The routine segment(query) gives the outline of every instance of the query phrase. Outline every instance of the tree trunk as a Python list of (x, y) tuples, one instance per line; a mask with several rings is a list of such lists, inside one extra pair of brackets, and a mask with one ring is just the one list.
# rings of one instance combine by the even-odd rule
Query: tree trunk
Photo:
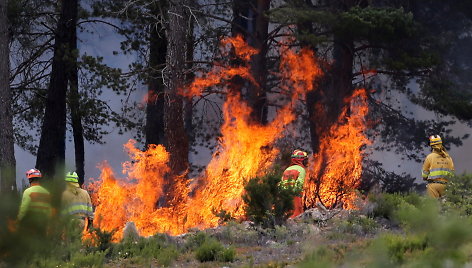
[(169, 23), (167, 31), (168, 46), (167, 55), (168, 85), (167, 84), (164, 114), (165, 133), (167, 141), (167, 149), (170, 153), (170, 167), (173, 175), (179, 175), (188, 170), (188, 156), (189, 148), (188, 139), (185, 130), (183, 118), (183, 99), (178, 93), (184, 84), (185, 78), (184, 74), (187, 46), (187, 33), (189, 16), (186, 9), (189, 6), (190, 0), (177, 0), (169, 2)]
[(255, 54), (251, 59), (251, 71), (253, 76), (258, 83), (258, 85), (249, 84), (247, 97), (249, 105), (252, 109), (251, 118), (256, 122), (263, 124), (267, 124), (267, 74), (268, 76), (267, 70), (266, 57), (268, 46), (267, 48), (268, 26), (268, 18), (264, 13), (268, 11), (270, 7), (270, 0), (255, 0), (255, 10), (253, 19), (255, 23), (253, 27), (249, 32), (250, 36), (248, 40), (248, 44), (259, 50), (259, 53)]
[[(333, 41), (333, 63), (325, 73), (323, 78), (315, 88), (319, 88), (318, 89), (308, 93), (306, 102), (310, 120), (310, 128), (311, 146), (314, 154), (319, 151), (320, 137), (324, 132), (328, 131), (331, 126), (337, 122), (338, 118), (344, 107), (344, 99), (352, 93), (353, 89), (352, 81), (353, 75), (352, 71), (354, 59), (354, 45), (353, 40), (343, 38), (334, 32)], [(330, 2), (330, 6), (335, 9), (341, 11), (347, 10), (357, 3), (353, 0), (338, 0)], [(312, 24), (300, 24), (298, 26), (300, 31), (307, 32), (313, 32)], [(313, 6), (311, 0), (306, 0), (307, 6)]]
[(267, 101), (266, 97), (267, 83), (267, 69), (266, 62), (268, 27), (268, 18), (264, 13), (270, 9), (270, 0), (252, 0), (236, 1), (233, 1), (233, 19), (232, 32), (233, 36), (242, 35), (249, 45), (260, 51), (252, 57), (250, 63), (251, 73), (257, 82), (257, 86), (248, 82), (244, 82), (241, 78), (237, 78), (233, 81), (237, 88), (247, 87), (247, 91), (244, 96), (252, 110), (251, 115), (251, 119), (255, 122), (263, 124), (267, 124)]
[[(162, 77), (162, 71), (163, 67), (166, 63), (167, 43), (165, 30), (159, 25), (151, 26), (150, 39), (149, 64), (151, 71), (149, 74), (148, 85), (148, 98), (146, 110), (146, 126), (145, 130), (146, 142), (146, 149), (149, 144), (166, 144), (164, 130), (164, 85)], [(162, 3), (160, 7), (156, 3), (151, 12), (157, 17), (162, 13), (167, 13), (167, 1), (161, 1)]]
[[(84, 157), (85, 152), (84, 149), (84, 141), (82, 121), (82, 110), (80, 104), (80, 97), (78, 89), (78, 74), (77, 59), (75, 56), (70, 58), (71, 67), (68, 75), (69, 79), (70, 95), (70, 106), (71, 116), (75, 153), (75, 163), (76, 171), (79, 177), (79, 185), (82, 186), (85, 180)], [(71, 50), (78, 54), (76, 28), (75, 22), (72, 26), (74, 28), (69, 30), (74, 33), (71, 37)]]
[(0, 193), (4, 194), (9, 193), (16, 192), (17, 187), (16, 184), (15, 165), (14, 146), (13, 123), (12, 108), (12, 98), (9, 79), (10, 75), (9, 57), (10, 53), (9, 48), (9, 36), (7, 14), (7, 0), (0, 0), (0, 108), (0, 189)]
[(56, 170), (56, 166), (62, 168), (64, 164), (65, 154), (66, 114), (66, 96), (68, 81), (68, 74), (72, 68), (70, 59), (76, 56), (71, 52), (74, 46), (73, 41), (76, 34), (74, 30), (77, 19), (77, 14), (78, 4), (77, 0), (65, 0), (61, 2), (61, 13), (55, 34), (54, 54), (53, 58), (51, 74), (46, 103), (46, 107), (41, 132), (41, 136), (37, 156), (36, 167), (40, 170), (47, 176), (52, 177), (56, 172), (62, 176), (63, 170)]
[[(193, 98), (184, 98), (184, 124), (186, 133), (190, 144), (194, 141), (193, 123)], [(192, 19), (189, 23), (189, 30), (187, 33), (187, 41), (186, 62), (187, 60), (186, 69), (191, 70), (193, 65), (194, 55), (194, 23)], [(190, 84), (194, 78), (194, 73), (191, 71), (188, 71), (186, 74), (186, 84)]]

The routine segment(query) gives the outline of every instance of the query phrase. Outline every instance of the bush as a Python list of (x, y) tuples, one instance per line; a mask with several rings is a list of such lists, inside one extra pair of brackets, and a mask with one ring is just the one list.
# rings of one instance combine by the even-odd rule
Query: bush
[(197, 248), (195, 255), (197, 259), (201, 262), (214, 261), (232, 262), (235, 258), (235, 250), (232, 248), (225, 249), (221, 243), (214, 239), (209, 239), (205, 240), (201, 246)]
[(454, 210), (458, 211), (461, 215), (470, 216), (472, 215), (472, 174), (462, 174), (464, 175), (454, 177), (451, 179), (446, 188), (444, 207), (445, 210)]
[(402, 204), (407, 203), (415, 205), (419, 204), (421, 199), (419, 195), (415, 193), (411, 193), (406, 195), (397, 193), (391, 194), (383, 193), (385, 194), (381, 194), (370, 196), (370, 201), (375, 203), (375, 207), (373, 211), (373, 216), (377, 217), (381, 217), (392, 220), (394, 216), (394, 213)]
[(172, 261), (176, 259), (179, 254), (179, 252), (174, 244), (168, 243), (164, 236), (156, 235), (148, 238), (143, 238), (141, 237), (135, 240), (130, 239), (122, 241), (114, 246), (113, 250), (112, 257), (117, 258), (130, 259), (134, 262), (141, 263), (141, 264), (148, 263), (152, 260), (156, 260), (160, 265), (166, 266), (170, 265)]
[(246, 216), (257, 224), (267, 227), (273, 228), (275, 225), (279, 225), (285, 222), (291, 214), (293, 207), (293, 198), (295, 195), (292, 191), (281, 189), (277, 185), (281, 178), (281, 173), (277, 171), (274, 171), (263, 177), (250, 179), (245, 187), (245, 192), (242, 197), (242, 198), (245, 203)]
[(378, 226), (378, 225), (374, 219), (367, 217), (363, 215), (351, 215), (348, 219), (340, 222), (336, 225), (336, 230), (340, 233), (346, 233), (359, 235), (363, 235), (374, 232)]

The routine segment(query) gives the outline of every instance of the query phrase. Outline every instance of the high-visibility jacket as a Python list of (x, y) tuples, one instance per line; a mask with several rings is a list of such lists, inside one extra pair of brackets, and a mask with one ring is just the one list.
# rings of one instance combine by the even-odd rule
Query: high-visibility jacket
[(454, 165), (451, 157), (444, 157), (439, 154), (435, 152), (431, 152), (426, 158), (423, 165), (422, 172), (422, 177), (430, 182), (447, 182), (450, 177), (454, 176)]
[(281, 180), (279, 184), (282, 188), (286, 189), (290, 189), (294, 190), (297, 194), (299, 194), (303, 191), (303, 187), (306, 174), (306, 172), (305, 168), (299, 165), (293, 165), (289, 167), (284, 171), (284, 172)]
[(85, 219), (86, 218), (93, 219), (93, 210), (90, 196), (86, 190), (80, 188), (79, 183), (67, 182), (66, 188), (62, 194), (62, 214), (65, 215), (72, 215), (72, 216)]
[(41, 215), (42, 216), (51, 217), (52, 213), (51, 198), (50, 193), (48, 190), (36, 183), (35, 183), (24, 191), (19, 211), (18, 216), (18, 220), (22, 220), (27, 214)]

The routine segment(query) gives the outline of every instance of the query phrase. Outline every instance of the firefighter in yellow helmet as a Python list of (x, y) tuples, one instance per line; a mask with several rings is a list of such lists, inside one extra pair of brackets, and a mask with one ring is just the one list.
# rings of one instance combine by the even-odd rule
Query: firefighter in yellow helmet
[(17, 218), (21, 228), (23, 228), (21, 232), (30, 232), (38, 234), (46, 234), (48, 222), (54, 212), (51, 203), (51, 196), (49, 191), (40, 184), (43, 179), (41, 172), (37, 169), (31, 169), (25, 172), (31, 186), (25, 190), (23, 194), (22, 199)]
[(86, 225), (91, 226), (93, 222), (93, 210), (90, 196), (86, 190), (80, 188), (78, 181), (78, 176), (76, 172), (68, 172), (65, 177), (66, 184), (66, 188), (62, 194), (62, 215), (68, 215), (74, 218), (74, 222), (76, 222), (79, 229), (83, 230)]
[(428, 196), (438, 198), (442, 197), (444, 193), (448, 179), (454, 175), (454, 166), (453, 161), (443, 146), (441, 138), (439, 135), (434, 135), (429, 137), (429, 143), (432, 148), (432, 152), (427, 156), (424, 162), (422, 170), (422, 175), (423, 179), (427, 181), (427, 192)]
[(294, 150), (291, 156), (291, 164), (284, 172), (280, 181), (279, 186), (285, 189), (290, 189), (294, 191), (296, 195), (293, 200), (294, 210), (290, 218), (294, 218), (303, 212), (302, 195), (304, 183), (306, 175), (306, 168), (308, 159), (308, 155), (306, 152), (299, 150)]

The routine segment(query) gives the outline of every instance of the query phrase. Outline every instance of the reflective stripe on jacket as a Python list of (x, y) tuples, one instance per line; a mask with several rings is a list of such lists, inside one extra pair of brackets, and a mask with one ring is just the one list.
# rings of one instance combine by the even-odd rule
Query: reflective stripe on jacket
[(433, 152), (426, 157), (423, 165), (422, 172), (422, 177), (430, 181), (442, 181), (447, 182), (450, 177), (454, 176), (454, 165), (451, 157), (443, 157), (437, 153)]
[(301, 193), (303, 189), (304, 182), (306, 174), (306, 169), (299, 165), (292, 165), (285, 170), (283, 174), (282, 179), (279, 184), (282, 188), (286, 189), (290, 189), (291, 188), (295, 191), (299, 193)]
[(27, 213), (35, 213), (43, 215), (50, 217), (52, 213), (51, 199), (49, 191), (43, 187), (37, 184), (35, 184), (28, 188), (24, 191), (18, 215), (18, 220), (23, 219)]
[(90, 196), (86, 190), (80, 188), (79, 183), (67, 182), (67, 186), (62, 195), (62, 208), (63, 206), (62, 213), (64, 215), (71, 215), (82, 218), (86, 217), (93, 220), (93, 210)]

